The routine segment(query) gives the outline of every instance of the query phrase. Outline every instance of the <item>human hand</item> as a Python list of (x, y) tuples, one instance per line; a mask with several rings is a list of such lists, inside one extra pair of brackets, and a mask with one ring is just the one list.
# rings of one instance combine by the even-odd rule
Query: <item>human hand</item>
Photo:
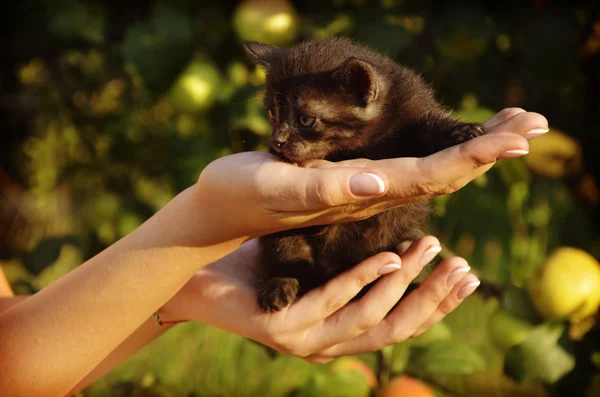
[[(258, 263), (258, 246), (255, 240), (248, 242), (228, 256), (200, 270), (160, 311), (161, 318), (166, 321), (194, 320), (212, 325), (249, 338), (287, 354), (297, 356), (316, 363), (326, 362), (336, 357), (374, 351), (422, 333), (457, 307), (464, 298), (472, 293), (480, 283), (470, 271), (467, 264), (461, 257), (443, 260), (422, 283), (420, 287), (408, 295), (394, 307), (415, 277), (421, 272), (421, 264), (427, 264), (438, 251), (429, 249), (440, 245), (435, 237), (425, 237), (413, 243), (401, 257), (391, 252), (380, 253), (366, 260), (320, 287), (310, 291), (291, 305), (278, 312), (266, 313), (258, 307), (254, 285)], [(377, 279), (376, 283), (360, 300), (350, 301), (362, 288)], [(390, 264), (402, 265), (399, 269), (383, 275), (377, 274), (385, 265), (388, 270), (395, 269)]]
[(491, 168), (497, 160), (518, 157), (528, 153), (528, 141), (548, 129), (548, 123), (543, 116), (516, 108), (503, 110), (483, 124), (486, 134), (467, 142), (423, 158), (400, 158), (375, 161), (360, 159), (340, 162), (314, 161), (301, 167), (282, 162), (268, 153), (248, 152), (222, 157), (206, 167), (193, 189), (194, 200), (201, 209), (214, 209), (202, 215), (201, 223), (211, 225), (209, 241), (213, 243), (244, 237), (255, 237), (285, 229), (365, 219), (385, 210), (440, 195), (454, 192)]

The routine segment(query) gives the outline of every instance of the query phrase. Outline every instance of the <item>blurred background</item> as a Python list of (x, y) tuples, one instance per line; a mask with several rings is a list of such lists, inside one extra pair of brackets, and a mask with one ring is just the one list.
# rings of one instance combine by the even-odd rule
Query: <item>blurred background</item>
[(245, 38), (288, 47), (308, 37), (348, 36), (420, 71), (435, 88), (439, 98), (465, 120), (481, 122), (503, 108), (517, 106), (546, 115), (552, 131), (531, 143), (531, 153), (522, 159), (502, 162), (458, 193), (436, 199), (431, 229), (445, 245), (444, 255), (458, 254), (465, 257), (488, 284), (453, 313), (422, 336), (377, 352), (317, 366), (272, 352), (253, 342), (201, 324), (181, 324), (81, 393), (85, 396), (354, 396), (383, 395), (388, 397), (467, 396), (600, 396), (600, 328), (597, 324), (600, 295), (599, 183), (600, 179), (600, 17), (598, 1), (574, 2), (567, 6), (548, 0), (450, 4), (443, 6), (430, 1), (390, 0), (277, 0), (65, 1), (44, 2), (26, 0), (6, 3), (0, 16), (4, 32), (0, 39), (0, 264), (16, 294), (34, 294), (138, 226), (180, 191), (194, 183), (205, 165), (219, 156), (246, 150), (263, 150), (270, 128), (260, 100), (265, 72), (247, 62), (240, 43)]

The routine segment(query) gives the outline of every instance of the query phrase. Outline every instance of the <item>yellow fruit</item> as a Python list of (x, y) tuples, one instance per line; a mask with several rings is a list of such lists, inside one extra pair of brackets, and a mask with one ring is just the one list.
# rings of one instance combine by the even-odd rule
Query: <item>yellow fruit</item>
[(213, 103), (216, 98), (222, 79), (219, 70), (209, 62), (194, 60), (188, 66), (175, 83), (167, 95), (167, 100), (177, 111), (184, 112), (195, 112), (209, 108)]
[(296, 38), (298, 30), (298, 17), (295, 10), (288, 0), (246, 0), (239, 5), (235, 12), (233, 22), (235, 31), (242, 40), (252, 40), (274, 45), (284, 45), (292, 43)]
[(596, 259), (586, 252), (577, 248), (561, 247), (556, 250), (548, 259), (540, 271), (532, 279), (529, 286), (529, 294), (535, 307), (544, 318), (549, 319), (565, 318), (575, 322), (594, 314), (600, 305), (600, 264)]
[(435, 397), (436, 395), (433, 390), (420, 381), (408, 376), (399, 376), (392, 380), (383, 391), (382, 397)]
[(497, 346), (504, 350), (508, 350), (509, 348), (522, 342), (527, 336), (533, 327), (532, 325), (512, 315), (501, 309), (500, 309), (491, 316), (489, 323), (490, 332), (493, 339)]
[(530, 141), (530, 153), (524, 157), (524, 162), (530, 170), (537, 174), (552, 178), (561, 178), (579, 172), (582, 166), (582, 157), (580, 145), (576, 140), (565, 134), (555, 129), (551, 129), (550, 131), (534, 140)]
[(354, 357), (343, 357), (336, 360), (331, 366), (331, 370), (335, 372), (356, 372), (365, 378), (372, 389), (378, 388), (378, 382), (377, 378), (371, 369), (366, 363), (359, 359)]

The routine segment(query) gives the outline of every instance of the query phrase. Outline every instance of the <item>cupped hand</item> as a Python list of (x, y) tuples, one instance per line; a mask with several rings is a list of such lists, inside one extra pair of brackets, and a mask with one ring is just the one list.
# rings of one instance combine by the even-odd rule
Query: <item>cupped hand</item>
[(365, 219), (384, 210), (456, 191), (491, 168), (497, 160), (519, 157), (528, 153), (528, 140), (548, 130), (548, 122), (542, 115), (511, 107), (500, 112), (482, 124), (486, 134), (475, 139), (423, 158), (399, 158), (374, 161), (361, 159), (333, 163), (321, 160), (298, 166), (282, 162), (268, 153), (248, 152), (223, 157), (209, 164), (204, 170), (194, 188), (194, 199), (201, 209), (219, 208), (203, 215), (201, 222), (211, 225), (212, 240), (223, 241), (243, 237), (254, 237), (285, 229), (314, 225)]
[[(425, 237), (413, 243), (402, 256), (387, 252), (375, 255), (336, 277), (323, 286), (312, 290), (282, 311), (267, 314), (258, 307), (254, 285), (256, 274), (258, 246), (255, 239), (246, 243), (230, 255), (199, 271), (159, 312), (164, 321), (194, 320), (212, 325), (249, 338), (287, 354), (301, 357), (311, 362), (326, 362), (337, 357), (377, 350), (423, 332), (457, 307), (464, 298), (472, 293), (479, 284), (478, 279), (470, 272), (467, 264), (461, 257), (443, 260), (419, 286), (398, 303), (409, 285), (438, 251), (440, 242), (433, 237)], [(362, 288), (374, 281), (378, 281), (360, 299), (352, 300)]]

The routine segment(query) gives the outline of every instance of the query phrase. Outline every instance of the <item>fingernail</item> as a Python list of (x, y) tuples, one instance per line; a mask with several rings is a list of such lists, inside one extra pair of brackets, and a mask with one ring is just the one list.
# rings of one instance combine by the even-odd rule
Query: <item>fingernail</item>
[(371, 196), (381, 194), (384, 192), (385, 188), (384, 182), (378, 175), (370, 173), (363, 173), (352, 176), (350, 180), (350, 189), (352, 193), (356, 196)]
[(401, 265), (394, 263), (390, 263), (392, 264), (388, 264), (379, 269), (378, 273), (379, 275), (383, 275), (391, 273), (401, 268)]
[(469, 266), (463, 266), (456, 269), (448, 276), (447, 281), (447, 285), (450, 289), (452, 287), (462, 279), (465, 275), (465, 274), (469, 272), (470, 268)]
[(462, 287), (459, 291), (457, 295), (458, 299), (463, 299), (467, 297), (473, 293), (477, 288), (480, 284), (479, 280), (470, 283)]
[(516, 149), (514, 150), (509, 150), (505, 152), (502, 154), (505, 159), (515, 158), (523, 156), (529, 153), (529, 151), (528, 150), (524, 150)]
[(546, 133), (550, 130), (548, 129), (540, 128), (538, 129), (534, 129), (530, 131), (525, 134), (525, 137), (530, 138), (532, 138), (537, 137)]
[(434, 259), (441, 250), (441, 246), (437, 245), (435, 245), (426, 250), (422, 256), (420, 260), (419, 265), (421, 269), (427, 265), (432, 259)]

